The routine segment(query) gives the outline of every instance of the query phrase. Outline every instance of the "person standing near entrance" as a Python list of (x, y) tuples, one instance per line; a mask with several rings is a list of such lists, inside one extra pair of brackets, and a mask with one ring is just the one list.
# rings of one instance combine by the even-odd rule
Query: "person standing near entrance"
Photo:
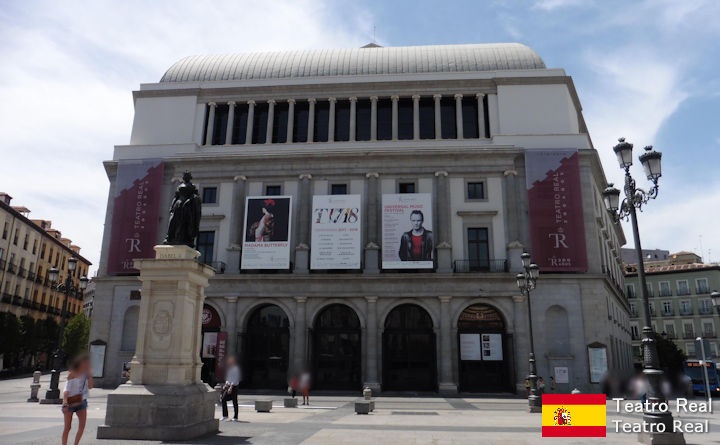
[(78, 445), (83, 434), (86, 423), (87, 415), (87, 399), (89, 395), (89, 390), (93, 387), (93, 383), (89, 359), (88, 355), (81, 355), (72, 361), (63, 393), (63, 399), (62, 412), (64, 416), (64, 427), (61, 444), (66, 445), (71, 427), (73, 414), (77, 416), (79, 421), (78, 430), (73, 444)]
[(234, 412), (234, 416), (232, 421), (238, 421), (238, 410), (237, 389), (241, 380), (240, 370), (236, 362), (235, 358), (231, 356), (227, 360), (227, 378), (223, 390), (226, 391), (225, 395), (222, 400), (222, 416), (221, 420), (228, 420), (229, 413), (228, 412), (227, 401), (232, 400)]
[(310, 380), (310, 376), (309, 371), (305, 370), (301, 373), (299, 382), (301, 391), (303, 398), (303, 405), (309, 405), (309, 398)]

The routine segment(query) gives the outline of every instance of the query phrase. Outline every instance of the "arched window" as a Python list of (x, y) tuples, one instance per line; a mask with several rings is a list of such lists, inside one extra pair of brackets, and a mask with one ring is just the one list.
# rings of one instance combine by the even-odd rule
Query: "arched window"
[(128, 308), (126, 311), (123, 322), (123, 326), (120, 349), (123, 351), (135, 351), (137, 341), (137, 337), (139, 313), (139, 306), (135, 305)]

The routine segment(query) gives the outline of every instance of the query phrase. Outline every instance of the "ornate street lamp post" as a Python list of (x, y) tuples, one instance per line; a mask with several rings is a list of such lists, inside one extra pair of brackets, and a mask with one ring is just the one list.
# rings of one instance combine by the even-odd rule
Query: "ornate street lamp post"
[(683, 433), (673, 433), (673, 421), (671, 411), (660, 411), (654, 407), (667, 402), (661, 388), (663, 371), (659, 369), (659, 360), (655, 336), (652, 328), (643, 257), (639, 233), (636, 210), (658, 196), (658, 181), (661, 176), (661, 153), (653, 150), (652, 146), (645, 146), (645, 152), (639, 158), (647, 178), (653, 184), (649, 191), (638, 188), (629, 170), (633, 162), (632, 157), (633, 144), (627, 142), (621, 137), (618, 144), (613, 148), (620, 166), (625, 172), (625, 199), (620, 203), (620, 191), (611, 184), (603, 191), (603, 198), (607, 209), (616, 224), (622, 220), (631, 221), (638, 264), (637, 268), (639, 276), (643, 307), (643, 372), (648, 382), (646, 399), (649, 403), (643, 414), (643, 420), (651, 425), (647, 428), (650, 433), (640, 433), (640, 440), (644, 443), (685, 444)]
[(58, 404), (62, 403), (62, 397), (60, 397), (59, 382), (60, 369), (63, 361), (62, 352), (62, 343), (65, 325), (65, 316), (68, 300), (71, 296), (74, 297), (82, 296), (82, 292), (87, 288), (88, 278), (84, 276), (80, 278), (79, 288), (75, 287), (72, 282), (72, 277), (77, 265), (77, 259), (73, 257), (68, 259), (68, 273), (64, 283), (56, 285), (58, 279), (59, 273), (58, 269), (54, 267), (48, 271), (48, 277), (53, 288), (65, 295), (62, 306), (60, 316), (60, 323), (57, 346), (53, 354), (53, 369), (51, 372), (51, 380), (45, 398), (40, 402), (44, 404)]
[(526, 298), (528, 310), (530, 350), (529, 359), (529, 372), (528, 379), (530, 383), (530, 393), (528, 397), (528, 412), (535, 413), (541, 412), (541, 399), (538, 395), (537, 382), (538, 379), (536, 367), (533, 332), (531, 302), (530, 304), (530, 292), (536, 287), (536, 283), (539, 273), (539, 266), (531, 262), (530, 254), (525, 252), (521, 256), (524, 273), (518, 273), (516, 276), (517, 284), (522, 294)]

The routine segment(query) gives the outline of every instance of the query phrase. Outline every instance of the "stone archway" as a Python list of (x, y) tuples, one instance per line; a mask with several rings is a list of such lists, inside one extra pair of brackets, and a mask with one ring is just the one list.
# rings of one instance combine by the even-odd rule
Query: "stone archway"
[(244, 379), (245, 385), (252, 388), (267, 389), (283, 389), (287, 387), (287, 375), (289, 360), (289, 345), (290, 339), (289, 320), (284, 310), (275, 304), (265, 304), (255, 308), (248, 318), (243, 350), (246, 352), (243, 358), (243, 363), (245, 372)]
[(312, 338), (312, 360), (314, 380), (314, 387), (321, 389), (341, 389), (356, 390), (361, 387), (361, 330), (360, 321), (355, 311), (347, 305), (335, 303), (324, 307), (318, 314), (313, 325)]

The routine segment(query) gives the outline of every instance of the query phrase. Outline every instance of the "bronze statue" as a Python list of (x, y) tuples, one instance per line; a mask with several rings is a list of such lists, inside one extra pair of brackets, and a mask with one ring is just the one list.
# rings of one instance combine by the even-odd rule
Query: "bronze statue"
[(167, 236), (163, 244), (176, 245), (186, 245), (192, 248), (196, 248), (196, 241), (199, 231), (199, 225), (201, 217), (201, 202), (197, 188), (191, 182), (192, 176), (189, 171), (185, 171), (183, 175), (183, 182), (178, 186), (173, 200), (171, 206)]

